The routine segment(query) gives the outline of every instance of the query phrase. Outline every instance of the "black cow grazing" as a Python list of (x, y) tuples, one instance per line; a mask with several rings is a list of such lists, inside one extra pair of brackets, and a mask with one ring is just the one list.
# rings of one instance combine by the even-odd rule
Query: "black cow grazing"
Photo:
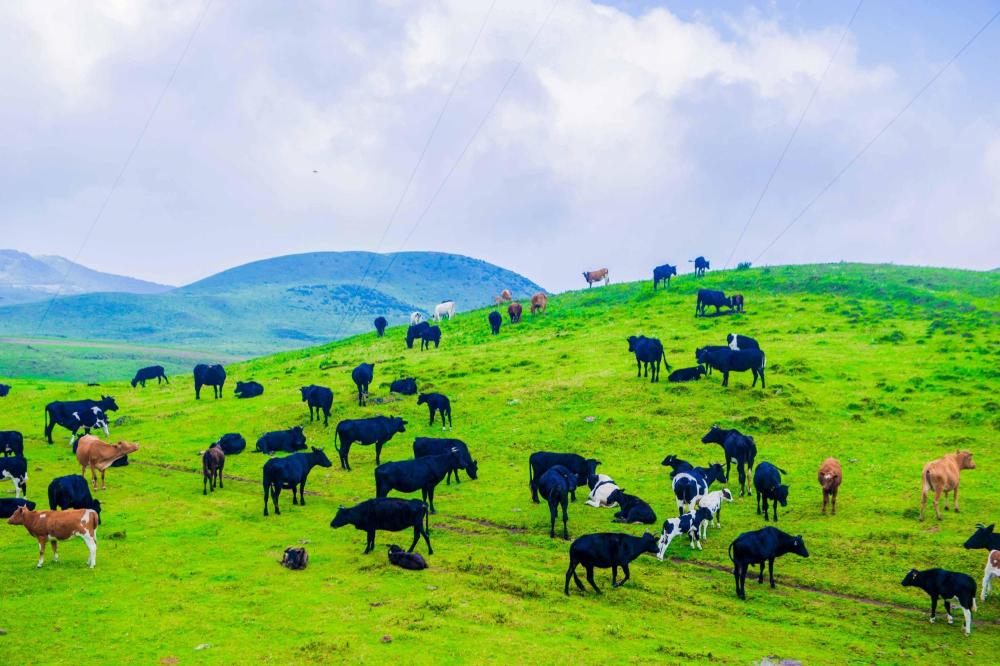
[[(559, 464), (577, 475), (577, 488), (587, 485), (589, 478), (596, 474), (596, 467), (602, 463), (595, 459), (586, 459), (578, 454), (545, 452), (534, 452), (529, 458), (529, 484), (533, 501), (539, 504), (537, 485), (537, 481), (548, 469)], [(576, 502), (575, 489), (570, 492), (572, 501)]]
[(207, 495), (207, 489), (209, 485), (213, 493), (217, 483), (221, 490), (223, 487), (223, 473), (225, 462), (225, 454), (221, 446), (215, 444), (203, 453), (203, 495)]
[(717, 481), (726, 482), (728, 478), (721, 464), (715, 463), (705, 467), (695, 467), (682, 471), (678, 471), (673, 475), (672, 486), (676, 499), (679, 515), (685, 514), (684, 505), (687, 504), (690, 510), (693, 510), (699, 499), (705, 495), (712, 484)]
[(4, 457), (0, 459), (0, 480), (8, 480), (12, 481), (14, 485), (15, 497), (19, 499), (22, 495), (26, 496), (27, 466), (27, 460), (23, 457)]
[(396, 380), (390, 383), (390, 393), (397, 393), (403, 395), (415, 395), (417, 392), (417, 387), (415, 379), (411, 377)]
[(414, 340), (423, 338), (423, 334), (430, 328), (430, 324), (426, 321), (410, 325), (407, 330), (406, 341), (407, 348), (412, 349)]
[(169, 385), (169, 381), (162, 366), (150, 366), (139, 369), (131, 381), (131, 385), (134, 389), (138, 384), (145, 388), (147, 380), (156, 379), (159, 385), (163, 380)]
[(568, 498), (571, 493), (575, 493), (578, 483), (577, 475), (561, 465), (551, 467), (537, 480), (536, 485), (538, 493), (547, 500), (550, 512), (550, 538), (555, 538), (554, 526), (558, 512), (558, 506), (562, 506), (563, 530), (563, 539), (569, 539), (567, 524), (568, 518), (567, 514)]
[(420, 491), (424, 502), (428, 503), (431, 513), (437, 513), (434, 504), (434, 489), (448, 474), (464, 468), (473, 480), (477, 478), (477, 465), (474, 461), (468, 462), (456, 448), (444, 454), (428, 456), (411, 460), (385, 463), (376, 467), (374, 474), (376, 486), (376, 497), (386, 497), (392, 489), (405, 493)]
[(327, 426), (332, 406), (333, 398), (332, 390), (326, 387), (315, 385), (300, 388), (301, 396), (303, 402), (307, 402), (310, 412), (310, 422), (313, 421), (314, 411), (317, 421), (319, 418), (321, 410), (323, 414), (324, 426)]
[(939, 568), (934, 568), (922, 571), (911, 569), (900, 583), (905, 587), (914, 586), (924, 590), (931, 598), (931, 609), (930, 622), (935, 622), (938, 599), (943, 599), (949, 625), (953, 623), (951, 611), (951, 601), (956, 600), (964, 613), (964, 632), (966, 636), (971, 635), (972, 623), (972, 612), (978, 610), (975, 598), (976, 594), (976, 582), (972, 577), (964, 573), (954, 572)]
[(698, 256), (695, 260), (689, 260), (689, 262), (693, 262), (695, 269), (695, 273), (697, 277), (703, 277), (706, 271), (710, 269), (710, 262), (702, 256)]
[(498, 335), (502, 324), (502, 317), (499, 312), (493, 310), (488, 314), (488, 319), (491, 329), (493, 335)]
[(353, 507), (340, 507), (329, 526), (336, 529), (351, 524), (357, 529), (367, 533), (365, 555), (373, 551), (375, 544), (375, 534), (377, 530), (397, 532), (409, 528), (413, 528), (413, 541), (408, 551), (412, 553), (422, 535), (426, 543), (429, 554), (433, 554), (428, 532), (429, 524), (428, 506), (423, 502), (415, 499), (411, 500), (396, 498), (377, 498), (367, 500)]
[(659, 381), (661, 359), (668, 372), (671, 368), (665, 357), (663, 346), (660, 340), (656, 338), (651, 338), (641, 336), (631, 336), (627, 339), (629, 347), (629, 351), (634, 353), (637, 366), (637, 377), (652, 375), (651, 383)]
[(667, 264), (659, 266), (655, 267), (653, 271), (653, 281), (654, 291), (656, 290), (659, 283), (664, 282), (666, 287), (669, 288), (671, 276), (677, 276), (677, 267)]
[[(465, 469), (476, 464), (472, 458), (467, 446), (462, 440), (457, 439), (437, 438), (418, 437), (414, 439), (413, 448), (414, 457), (419, 458), (444, 454), (449, 452), (453, 449), (457, 449), (461, 458), (463, 466), (453, 471), (457, 483), (460, 483), (458, 469)], [(450, 485), (452, 470), (446, 475), (446, 483)]]
[(303, 432), (302, 426), (296, 426), (286, 430), (268, 432), (261, 436), (256, 443), (255, 451), (267, 454), (272, 454), (279, 451), (286, 452), (291, 452), (300, 451), (306, 449), (306, 437)]
[(724, 352), (730, 348), (728, 346), (716, 345), (710, 345), (703, 347), (697, 348), (695, 352), (695, 358), (699, 365), (705, 369), (706, 376), (710, 376), (712, 373), (712, 366), (704, 364), (697, 359), (703, 358), (705, 354), (719, 352)]
[(15, 456), (23, 457), (23, 435), (18, 431), (0, 431), (0, 452), (5, 457), (12, 455)]
[(374, 376), (374, 363), (360, 363), (352, 372), (352, 379), (357, 386), (358, 402), (358, 406), (364, 406), (367, 401), (369, 386), (373, 380)]
[(340, 421), (337, 425), (335, 438), (339, 438), (340, 446), (336, 447), (338, 452), (342, 468), (347, 470), (351, 470), (348, 458), (351, 446), (355, 442), (361, 445), (375, 445), (376, 457), (376, 465), (380, 464), (380, 456), (382, 448), (395, 434), (405, 432), (406, 421), (398, 417), (386, 417), (381, 415), (364, 419), (349, 419)]
[(264, 387), (259, 383), (255, 381), (241, 382), (238, 381), (234, 393), (238, 399), (246, 399), (261, 396), (264, 391)]
[(100, 520), (101, 508), (101, 501), (93, 499), (87, 479), (80, 475), (69, 475), (53, 478), (48, 487), (48, 499), (50, 510), (87, 509), (95, 510)]
[(0, 519), (9, 519), (17, 509), (23, 506), (31, 511), (35, 510), (36, 503), (22, 498), (0, 498)]
[(417, 405), (427, 404), (429, 411), (429, 425), (434, 425), (435, 412), (439, 412), (442, 420), (442, 429), (445, 429), (445, 419), (447, 415), (447, 426), (451, 428), (452, 424), (450, 400), (444, 395), (439, 393), (421, 393), (418, 397)]
[(805, 558), (810, 557), (801, 535), (793, 536), (770, 526), (761, 529), (740, 534), (729, 546), (729, 556), (734, 565), (734, 574), (737, 596), (741, 599), (746, 600), (745, 582), (750, 564), (760, 564), (758, 583), (762, 585), (765, 562), (768, 566), (771, 589), (775, 587), (773, 568), (775, 559), (788, 553), (793, 553)]
[(609, 496), (607, 500), (608, 504), (618, 504), (620, 510), (615, 515), (613, 522), (639, 524), (655, 524), (657, 520), (655, 513), (647, 502), (636, 496), (624, 493), (620, 488), (616, 488)]
[(1000, 550), (1000, 534), (994, 534), (994, 530), (995, 524), (990, 524), (988, 527), (978, 523), (976, 532), (963, 544), (965, 549), (977, 549)]
[(428, 568), (426, 561), (420, 553), (408, 552), (404, 550), (399, 546), (394, 544), (388, 547), (388, 559), (390, 563), (401, 568), (409, 570), (422, 570)]
[(781, 483), (781, 474), (788, 473), (768, 462), (763, 462), (758, 465), (754, 474), (753, 483), (756, 491), (757, 509), (757, 514), (761, 515), (761, 503), (763, 499), (763, 511), (765, 522), (768, 518), (768, 500), (774, 501), (774, 521), (778, 522), (778, 505), (787, 506), (787, 502), (789, 486)]
[(11, 386), (4, 384), (0, 384), (0, 398), (6, 397), (9, 393)]
[(693, 466), (687, 461), (679, 458), (675, 455), (672, 454), (665, 457), (661, 464), (663, 466), (668, 466), (672, 468), (671, 477), (673, 479), (680, 473), (692, 470)]
[[(596, 593), (601, 593), (594, 580), (594, 568), (612, 568), (612, 588), (621, 587), (630, 577), (629, 564), (643, 553), (656, 554), (658, 550), (656, 538), (647, 531), (640, 537), (619, 533), (600, 533), (585, 535), (575, 540), (570, 547), (570, 562), (565, 579), (564, 593), (569, 596), (569, 584), (571, 576), (579, 590), (584, 592), (585, 588), (576, 573), (577, 565), (583, 565), (586, 569), (587, 580)], [(620, 566), (625, 576), (621, 581), (617, 581), (617, 570)]]
[(244, 451), (246, 447), (246, 442), (242, 435), (238, 433), (226, 433), (212, 445), (217, 445), (221, 448), (225, 455), (229, 456), (238, 454)]
[(756, 349), (735, 351), (727, 348), (723, 350), (713, 351), (700, 350), (696, 353), (698, 362), (714, 368), (723, 373), (722, 386), (728, 386), (729, 372), (744, 372), (748, 370), (752, 371), (753, 377), (752, 387), (756, 385), (758, 376), (761, 382), (762, 389), (766, 388), (765, 381), (765, 371), (766, 359), (763, 351)]
[(118, 406), (113, 397), (109, 396), (102, 396), (100, 400), (57, 401), (48, 403), (45, 408), (45, 435), (49, 444), (53, 444), (52, 432), (56, 424), (71, 431), (74, 439), (79, 428), (84, 428), (86, 434), (90, 434), (90, 429), (94, 427), (102, 427), (108, 437), (106, 417), (99, 426), (97, 420), (98, 413), (105, 413), (118, 410)]
[(715, 306), (715, 314), (719, 314), (721, 307), (727, 307), (732, 311), (733, 307), (731, 298), (725, 296), (724, 292), (719, 290), (699, 289), (696, 302), (696, 316), (705, 316), (705, 311), (708, 306)]
[(717, 425), (713, 425), (710, 430), (701, 440), (705, 444), (714, 443), (722, 446), (726, 460), (726, 477), (729, 478), (732, 463), (736, 463), (740, 485), (740, 497), (750, 490), (746, 471), (753, 471), (757, 450), (753, 437), (744, 435), (735, 429), (722, 429)]
[(702, 376), (706, 374), (706, 369), (701, 365), (689, 368), (684, 368), (673, 371), (668, 377), (668, 382), (681, 383), (679, 382), (697, 381)]
[(223, 389), (226, 378), (226, 372), (222, 365), (216, 364), (212, 365), (202, 364), (197, 364), (193, 370), (195, 386), (196, 398), (200, 400), (200, 391), (203, 386), (212, 386), (214, 399), (223, 398)]
[(329, 468), (333, 465), (322, 449), (313, 447), (309, 453), (296, 453), (283, 458), (274, 458), (267, 461), (263, 467), (264, 516), (268, 516), (268, 500), (269, 492), (274, 508), (275, 515), (280, 515), (278, 498), (282, 489), (291, 489), (293, 493), (293, 504), (305, 505), (304, 490), (308, 475), (313, 467), (318, 466)]
[(727, 335), (727, 343), (730, 348), (736, 351), (741, 350), (756, 349), (760, 349), (759, 343), (755, 339), (745, 336), (731, 333)]
[(376, 330), (377, 337), (383, 337), (385, 330), (388, 325), (388, 322), (385, 317), (379, 315), (374, 321), (374, 326)]
[(428, 349), (430, 348), (430, 343), (433, 342), (435, 348), (438, 348), (441, 338), (441, 330), (439, 326), (435, 325), (430, 327), (421, 335), (421, 350)]

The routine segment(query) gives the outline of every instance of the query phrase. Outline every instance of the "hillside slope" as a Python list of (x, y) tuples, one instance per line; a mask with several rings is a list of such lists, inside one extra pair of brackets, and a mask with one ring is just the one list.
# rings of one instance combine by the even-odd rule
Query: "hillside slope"
[[(371, 334), (230, 366), (225, 399), (194, 401), (190, 376), (136, 391), (121, 383), (92, 388), (70, 383), (19, 381), (0, 407), (0, 428), (24, 430), (34, 499), (41, 500), (50, 477), (79, 472), (62, 434), (51, 447), (40, 438), (42, 406), (53, 399), (112, 393), (121, 405), (111, 435), (141, 443), (130, 467), (109, 469), (96, 570), (85, 570), (86, 548), (79, 542), (61, 546), (61, 561), (34, 572), (38, 545), (20, 528), (0, 526), (0, 587), (4, 592), (5, 657), (13, 663), (32, 661), (36, 648), (27, 637), (56, 629), (67, 644), (85, 644), (93, 631), (85, 616), (101, 623), (100, 661), (153, 663), (324, 662), (493, 663), (751, 663), (771, 654), (812, 664), (984, 663), (1000, 651), (1000, 602), (980, 603), (971, 639), (943, 620), (927, 624), (927, 597), (899, 584), (909, 567), (945, 567), (981, 577), (985, 553), (960, 547), (978, 522), (994, 522), (1000, 514), (997, 314), (1000, 309), (1000, 274), (881, 266), (829, 265), (768, 269), (679, 278), (670, 290), (653, 292), (649, 283), (615, 285), (554, 296), (547, 312), (490, 336), (484, 309), (446, 322), (439, 350), (405, 350), (400, 326), (378, 340)], [(735, 599), (726, 548), (738, 533), (765, 525), (751, 498), (736, 498), (699, 552), (677, 538), (663, 563), (645, 554), (634, 563), (626, 586), (612, 590), (608, 569), (596, 572), (603, 594), (563, 592), (568, 543), (548, 537), (548, 509), (529, 500), (526, 457), (536, 449), (593, 455), (623, 488), (648, 500), (662, 520), (676, 511), (663, 456), (671, 452), (698, 464), (721, 460), (720, 448), (699, 442), (714, 422), (755, 436), (759, 458), (782, 466), (792, 490), (777, 526), (804, 537), (811, 558), (783, 557), (776, 565), (777, 590), (748, 581), (748, 601)], [(316, 467), (309, 479), (307, 505), (293, 506), (288, 492), (281, 494), (282, 516), (262, 517), (261, 456), (250, 452), (227, 459), (225, 488), (203, 498), (198, 451), (225, 431), (241, 431), (251, 443), (264, 431), (303, 424), (310, 444), (333, 452), (334, 427), (310, 422), (297, 388), (313, 382), (334, 388), (334, 421), (383, 413), (406, 417), (408, 430), (385, 446), (383, 462), (407, 459), (415, 436), (443, 436), (414, 398), (358, 408), (349, 371), (361, 361), (376, 361), (373, 395), (387, 398), (386, 382), (405, 375), (452, 398), (454, 436), (467, 442), (479, 465), (479, 480), (439, 486), (430, 523), (434, 551), (427, 572), (405, 572), (386, 563), (385, 546), (409, 543), (409, 533), (378, 533), (375, 553), (363, 556), (364, 534), (328, 526), (337, 508), (372, 496), (374, 451), (358, 445), (350, 453), (353, 472)], [(718, 375), (684, 386), (638, 379), (624, 338), (640, 332), (661, 337), (673, 367), (691, 366), (695, 346), (723, 343), (731, 330), (755, 336), (767, 352), (767, 389), (751, 388), (748, 374), (735, 374), (725, 390)], [(973, 450), (978, 468), (962, 474), (961, 513), (917, 521), (921, 465), (958, 447)], [(703, 285), (741, 292), (746, 296), (746, 314), (694, 319), (694, 292)], [(643, 532), (643, 526), (611, 524), (613, 510), (587, 507), (582, 494), (569, 510), (571, 536), (600, 531)], [(816, 469), (830, 454), (842, 460), (845, 474), (836, 517), (821, 515)], [(276, 564), (284, 548), (304, 544), (311, 556), (307, 571), (288, 572)], [(248, 402), (232, 399), (232, 384), (252, 377), (265, 385), (265, 396)]]

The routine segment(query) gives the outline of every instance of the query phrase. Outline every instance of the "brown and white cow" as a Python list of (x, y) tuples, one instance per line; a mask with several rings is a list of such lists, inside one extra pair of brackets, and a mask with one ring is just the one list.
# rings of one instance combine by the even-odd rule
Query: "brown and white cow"
[(97, 469), (101, 474), (101, 489), (106, 489), (105, 478), (105, 470), (117, 460), (138, 450), (138, 444), (120, 441), (113, 445), (104, 442), (92, 435), (84, 435), (77, 443), (76, 457), (82, 468), (82, 474), (85, 478), (87, 468), (90, 468), (93, 480), (93, 488), (97, 491)]
[(818, 480), (823, 492), (823, 502), (822, 513), (826, 513), (828, 500), (832, 500), (832, 515), (836, 515), (836, 502), (838, 490), (842, 482), (842, 469), (838, 460), (832, 457), (824, 460), (819, 469), (818, 476)]
[(502, 300), (502, 302), (508, 302), (512, 301), (512, 292), (508, 289), (504, 289), (501, 293), (500, 297)]
[(947, 455), (926, 464), (922, 472), (922, 492), (920, 517), (923, 521), (928, 494), (932, 489), (935, 493), (933, 504), (938, 520), (942, 518), (939, 507), (940, 496), (945, 493), (945, 507), (947, 511), (947, 492), (953, 492), (954, 502), (954, 511), (959, 513), (958, 494), (960, 478), (960, 472), (965, 469), (975, 469), (975, 464), (972, 459), (973, 454), (968, 451), (956, 451), (956, 453)]
[(592, 287), (593, 283), (603, 280), (606, 287), (609, 283), (608, 268), (601, 268), (594, 271), (584, 271), (583, 276), (588, 283), (588, 287)]
[(23, 525), (31, 535), (37, 539), (39, 544), (39, 559), (36, 567), (42, 567), (44, 559), (45, 545), (47, 541), (51, 543), (54, 561), (58, 563), (57, 541), (66, 540), (76, 536), (83, 539), (89, 551), (88, 565), (91, 569), (95, 566), (97, 549), (96, 530), (99, 523), (98, 514), (93, 509), (52, 510), (33, 511), (22, 506), (7, 520), (10, 525)]
[(991, 550), (989, 554), (985, 569), (984, 577), (982, 582), (981, 593), (981, 600), (985, 602), (989, 593), (992, 591), (992, 580), (995, 578), (1000, 578), (1000, 550)]
[(531, 297), (531, 314), (533, 315), (538, 311), (545, 312), (547, 305), (547, 295), (543, 292), (538, 292)]

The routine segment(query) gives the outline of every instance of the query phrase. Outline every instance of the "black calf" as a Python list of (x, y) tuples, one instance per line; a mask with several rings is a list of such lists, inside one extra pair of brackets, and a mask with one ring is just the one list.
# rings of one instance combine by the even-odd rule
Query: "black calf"
[(445, 395), (438, 393), (423, 393), (419, 395), (417, 405), (427, 404), (429, 411), (429, 425), (434, 425), (435, 412), (439, 412), (442, 420), (442, 428), (445, 429), (445, 419), (447, 415), (447, 426), (452, 427), (450, 400)]

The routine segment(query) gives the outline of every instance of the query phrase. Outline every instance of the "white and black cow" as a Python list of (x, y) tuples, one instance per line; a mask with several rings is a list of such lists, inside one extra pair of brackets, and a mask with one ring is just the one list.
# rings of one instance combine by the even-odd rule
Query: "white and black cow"
[(718, 481), (727, 482), (725, 471), (721, 464), (715, 463), (705, 467), (697, 467), (677, 473), (673, 478), (672, 487), (676, 498), (679, 516), (685, 514), (685, 504), (689, 510), (693, 509), (701, 497), (705, 495), (713, 482)]
[(690, 538), (690, 547), (702, 549), (700, 542), (701, 524), (710, 521), (711, 517), (710, 512), (703, 507), (675, 518), (667, 519), (663, 524), (662, 532), (659, 543), (658, 559), (662, 561), (669, 546), (673, 539), (686, 533)]
[(609, 502), (609, 496), (615, 491), (620, 489), (610, 476), (603, 474), (591, 475), (588, 479), (588, 487), (591, 489), (586, 504), (597, 508), (613, 506), (613, 502)]
[(701, 523), (700, 539), (706, 539), (709, 525), (713, 523), (715, 527), (721, 528), (721, 523), (720, 518), (723, 502), (733, 502), (733, 496), (731, 492), (728, 488), (723, 488), (725, 489), (708, 492), (699, 501), (698, 508), (705, 508), (710, 512), (712, 520)]
[(27, 470), (27, 462), (25, 458), (17, 456), (0, 458), (0, 480), (10, 480), (14, 483), (15, 498), (20, 498), (27, 495), (26, 482), (28, 477)]
[(727, 343), (730, 348), (735, 351), (751, 349), (761, 349), (758, 343), (755, 339), (745, 336), (731, 333), (727, 335)]
[[(55, 401), (47, 404), (45, 408), (45, 435), (49, 444), (53, 444), (52, 432), (56, 424), (72, 431), (74, 436), (81, 427), (85, 428), (85, 434), (90, 434), (90, 428), (95, 427), (97, 412), (93, 411), (96, 406), (102, 414), (118, 410), (118, 406), (113, 397), (103, 395), (100, 400)], [(106, 436), (110, 436), (106, 429), (107, 419), (104, 415), (103, 420)]]

